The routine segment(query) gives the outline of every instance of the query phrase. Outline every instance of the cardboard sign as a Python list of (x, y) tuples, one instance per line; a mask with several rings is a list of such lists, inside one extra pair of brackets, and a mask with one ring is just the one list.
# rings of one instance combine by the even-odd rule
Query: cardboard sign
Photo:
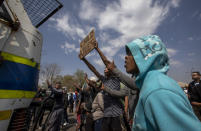
[(84, 57), (91, 52), (94, 48), (96, 44), (95, 33), (93, 29), (81, 42), (80, 45), (80, 58), (83, 58)]

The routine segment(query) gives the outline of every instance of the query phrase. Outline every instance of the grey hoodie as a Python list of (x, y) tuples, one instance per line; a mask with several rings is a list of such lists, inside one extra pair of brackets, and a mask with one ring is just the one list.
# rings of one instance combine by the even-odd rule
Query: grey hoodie
[(104, 104), (102, 91), (98, 93), (95, 98), (92, 104), (92, 112), (93, 120), (97, 120), (103, 117), (104, 115), (104, 111), (103, 113), (104, 109)]

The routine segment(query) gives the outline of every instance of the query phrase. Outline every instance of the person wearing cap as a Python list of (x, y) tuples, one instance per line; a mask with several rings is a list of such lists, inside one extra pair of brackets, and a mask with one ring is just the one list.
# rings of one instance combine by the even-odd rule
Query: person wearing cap
[(54, 106), (49, 119), (48, 122), (48, 131), (60, 131), (60, 124), (61, 126), (63, 116), (64, 108), (63, 94), (63, 90), (61, 88), (61, 82), (57, 81), (55, 87), (51, 87), (53, 86), (49, 83), (48, 79), (47, 82), (48, 87), (52, 92), (55, 102)]
[(101, 84), (100, 82), (97, 82), (97, 78), (92, 76), (92, 78), (91, 76), (89, 80), (86, 74), (85, 78), (86, 82), (88, 85), (88, 87), (84, 89), (87, 90), (91, 90), (94, 92), (89, 94), (93, 94), (93, 99), (91, 100), (93, 100), (91, 104), (91, 116), (93, 121), (93, 125), (90, 126), (93, 126), (93, 131), (101, 131), (102, 122), (104, 114), (104, 109), (103, 92), (100, 90)]
[(143, 131), (147, 130), (150, 131), (177, 131), (175, 130), (184, 131), (201, 131), (201, 124), (198, 119), (193, 112), (191, 105), (182, 89), (179, 86), (176, 81), (175, 81), (166, 75), (169, 68), (169, 60), (166, 48), (165, 46), (159, 37), (155, 35), (149, 35), (137, 39), (133, 41), (126, 45), (126, 51), (125, 64), (126, 72), (133, 75), (136, 79), (135, 82), (140, 91), (138, 103), (134, 114), (133, 131)]
[(86, 113), (84, 114), (85, 116), (85, 126), (84, 124), (85, 130), (89, 131), (93, 131), (94, 130), (94, 126), (92, 125), (94, 125), (92, 113), (92, 104), (97, 93), (97, 88), (96, 79), (95, 77), (91, 77), (89, 80), (86, 73), (85, 76), (85, 82), (82, 87), (82, 89), (78, 84), (74, 83), (74, 86), (79, 90), (80, 90), (81, 97), (81, 101), (80, 103), (84, 109)]

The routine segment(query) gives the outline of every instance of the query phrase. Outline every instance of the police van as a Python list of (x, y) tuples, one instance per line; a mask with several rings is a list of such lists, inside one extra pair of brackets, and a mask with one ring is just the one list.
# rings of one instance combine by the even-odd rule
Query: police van
[(35, 96), (37, 89), (39, 74), (42, 45), (43, 39), (41, 34), (37, 28), (42, 25), (45, 21), (58, 11), (62, 6), (60, 2), (56, 0), (1, 0), (0, 5), (0, 131), (13, 130), (17, 131), (20, 130), (28, 130), (29, 127), (30, 117), (28, 109), (33, 97)]

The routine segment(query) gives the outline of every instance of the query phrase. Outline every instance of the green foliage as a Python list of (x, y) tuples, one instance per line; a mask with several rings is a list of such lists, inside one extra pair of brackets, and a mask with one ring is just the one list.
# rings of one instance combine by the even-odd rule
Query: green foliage
[[(62, 86), (67, 88), (67, 91), (75, 91), (75, 86), (74, 88), (73, 84), (76, 83), (80, 85), (83, 85), (85, 80), (84, 79), (85, 74), (83, 70), (77, 69), (75, 73), (72, 75), (67, 74), (62, 76), (61, 74), (60, 76), (58, 72), (57, 75), (53, 77), (49, 78), (51, 77), (44, 77), (46, 78), (50, 81), (49, 79), (51, 79), (51, 80), (53, 84), (54, 87), (54, 83), (57, 81), (60, 81), (62, 84)], [(46, 80), (45, 82), (43, 79), (43, 81), (40, 86), (40, 87), (45, 88), (47, 88)], [(44, 74), (46, 73), (45, 71)]]
[(63, 77), (63, 86), (67, 87), (67, 90), (70, 91), (74, 91), (75, 90), (75, 86), (74, 88), (73, 84), (75, 82), (77, 81), (75, 80), (73, 75), (66, 75), (64, 76)]
[(77, 70), (74, 74), (74, 75), (76, 82), (78, 82), (79, 85), (83, 85), (85, 80), (84, 81), (85, 74), (83, 70), (77, 69)]
[(61, 71), (61, 67), (57, 64), (55, 63), (51, 63), (53, 64), (46, 64), (43, 66), (41, 66), (40, 73), (40, 77), (41, 81), (46, 82), (44, 81), (49, 80), (49, 82), (53, 84), (53, 83), (57, 78), (58, 80), (58, 77)]

